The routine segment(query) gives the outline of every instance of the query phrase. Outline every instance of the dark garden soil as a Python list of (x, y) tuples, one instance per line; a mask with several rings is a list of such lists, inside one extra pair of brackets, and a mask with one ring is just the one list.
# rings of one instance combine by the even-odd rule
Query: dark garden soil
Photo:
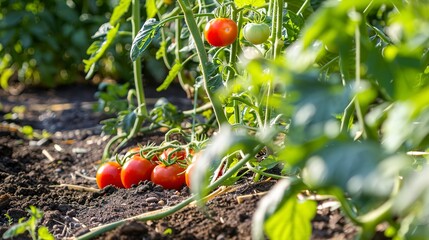
[[(10, 111), (13, 106), (25, 105), (28, 109), (13, 120), (7, 121), (1, 118), (0, 137), (0, 236), (10, 227), (6, 214), (16, 223), (19, 219), (27, 217), (27, 209), (32, 204), (45, 212), (41, 224), (47, 226), (56, 239), (73, 238), (101, 225), (150, 211), (167, 208), (181, 202), (190, 196), (188, 187), (184, 187), (180, 191), (164, 189), (149, 182), (144, 182), (130, 189), (119, 189), (108, 187), (99, 191), (93, 178), (104, 147), (109, 138), (105, 136), (100, 136), (101, 130), (98, 122), (108, 116), (92, 111), (95, 88), (86, 85), (53, 90), (33, 89), (15, 97), (0, 91), (2, 109), (1, 116)], [(191, 205), (176, 213), (161, 220), (142, 222), (132, 221), (99, 237), (101, 239), (250, 239), (252, 215), (263, 192), (268, 191), (275, 182), (271, 180), (255, 183), (248, 179), (242, 179), (238, 184), (209, 201), (205, 213)], [(352, 239), (356, 234), (356, 228), (345, 220), (338, 209), (333, 209), (320, 203), (317, 216), (313, 220), (313, 239)], [(31, 140), (15, 131), (13, 123), (20, 126), (30, 125), (39, 131), (45, 129), (53, 134), (48, 140)], [(134, 144), (161, 143), (163, 139), (163, 133), (155, 133), (137, 137), (129, 146)], [(191, 105), (178, 90), (162, 94), (185, 109)], [(157, 96), (148, 92), (147, 96), (153, 103)], [(16, 239), (28, 239), (24, 237)], [(254, 196), (245, 197), (250, 194)]]

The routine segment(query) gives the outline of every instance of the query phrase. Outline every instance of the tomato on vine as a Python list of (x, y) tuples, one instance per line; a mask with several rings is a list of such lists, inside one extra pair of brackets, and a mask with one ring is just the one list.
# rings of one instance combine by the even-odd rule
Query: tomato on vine
[(115, 186), (119, 188), (124, 188), (124, 185), (122, 184), (121, 177), (121, 167), (119, 163), (115, 162), (106, 162), (99, 167), (96, 174), (96, 181), (99, 188), (101, 189), (109, 185), (111, 185)]
[(246, 24), (243, 30), (243, 35), (246, 40), (255, 45), (265, 43), (263, 42), (267, 41), (270, 35), (270, 29), (268, 25), (264, 23), (249, 23), (247, 24)]
[(122, 183), (125, 188), (129, 188), (133, 185), (135, 185), (142, 181), (150, 180), (153, 169), (156, 167), (156, 164), (140, 156), (140, 154), (136, 154), (130, 158), (123, 166), (120, 175)]
[(205, 38), (209, 44), (216, 47), (220, 47), (227, 46), (231, 44), (236, 40), (238, 33), (238, 28), (236, 23), (232, 19), (226, 18), (214, 18), (206, 24), (204, 32)]
[(156, 184), (161, 186), (166, 189), (173, 189), (180, 190), (185, 183), (185, 173), (184, 175), (185, 168), (176, 163), (171, 165), (167, 166), (161, 163), (154, 168), (151, 175), (151, 181)]

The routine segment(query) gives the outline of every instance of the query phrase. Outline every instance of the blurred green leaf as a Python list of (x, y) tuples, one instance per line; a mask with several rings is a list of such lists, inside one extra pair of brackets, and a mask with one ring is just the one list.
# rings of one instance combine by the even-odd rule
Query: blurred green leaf
[(156, 90), (159, 91), (166, 90), (177, 76), (181, 71), (183, 67), (182, 63), (177, 59), (176, 59), (174, 64), (171, 68), (168, 74), (168, 75), (164, 81)]
[(268, 218), (265, 224), (265, 231), (267, 235), (270, 239), (287, 240), (293, 240), (310, 239), (311, 237), (312, 228), (311, 221), (315, 217), (316, 211), (317, 203), (313, 201), (299, 201), (295, 198), (288, 198), (286, 202), (282, 204), (278, 211)]
[(106, 39), (101, 43), (100, 47), (96, 52), (91, 55), (90, 59), (87, 59), (83, 60), (83, 61), (85, 65), (85, 72), (88, 72), (91, 68), (104, 54), (113, 42), (116, 37), (117, 33), (119, 29), (119, 24), (114, 27), (110, 29), (106, 36)]
[(38, 236), (40, 240), (55, 240), (54, 236), (50, 233), (47, 227), (43, 226), (38, 229)]
[(123, 15), (127, 12), (131, 3), (131, 0), (120, 0), (119, 4), (114, 8), (112, 15), (109, 22), (111, 26), (115, 26), (120, 20)]
[(263, 239), (267, 236), (272, 239), (309, 239), (311, 235), (311, 221), (316, 211), (316, 203), (312, 202), (299, 202), (296, 198), (298, 193), (305, 187), (301, 181), (287, 179), (283, 179), (274, 186), (267, 195), (262, 198), (253, 216), (252, 237), (254, 239)]
[(158, 9), (156, 5), (156, 1), (154, 0), (146, 0), (146, 9), (147, 19), (149, 19), (155, 17), (158, 11)]
[(242, 7), (247, 6), (260, 7), (264, 5), (265, 4), (265, 0), (234, 0), (235, 3), (237, 7), (241, 8)]

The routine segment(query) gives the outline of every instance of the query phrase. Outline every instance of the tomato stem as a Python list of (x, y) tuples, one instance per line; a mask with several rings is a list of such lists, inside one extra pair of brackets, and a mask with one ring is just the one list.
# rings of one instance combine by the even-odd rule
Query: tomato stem
[(188, 2), (186, 3), (182, 0), (178, 0), (178, 3), (183, 12), (186, 24), (187, 24), (192, 37), (194, 41), (200, 62), (202, 76), (204, 83), (204, 88), (210, 101), (213, 105), (214, 114), (215, 114), (219, 127), (221, 127), (223, 123), (227, 123), (227, 119), (223, 110), (221, 102), (215, 95), (213, 90), (209, 86), (209, 72), (208, 65), (209, 61), (207, 53), (205, 49), (203, 39), (202, 41), (201, 33), (197, 24), (194, 17), (192, 10), (189, 6), (190, 6)]

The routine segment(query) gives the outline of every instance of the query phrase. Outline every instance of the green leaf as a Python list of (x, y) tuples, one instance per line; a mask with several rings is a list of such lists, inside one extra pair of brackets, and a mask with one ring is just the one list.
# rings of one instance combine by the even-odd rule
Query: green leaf
[[(112, 43), (116, 37), (117, 33), (119, 29), (119, 24), (118, 24), (113, 28), (108, 31), (106, 38), (100, 45), (100, 48), (88, 59), (83, 60), (83, 61), (85, 65), (85, 72), (88, 72), (99, 59), (101, 58)], [(92, 44), (90, 47), (92, 52), (93, 50), (94, 52), (94, 47)]]
[(40, 240), (55, 240), (54, 236), (50, 233), (47, 227), (43, 226), (38, 229), (38, 236)]
[(155, 17), (155, 16), (158, 11), (158, 9), (156, 5), (156, 1), (154, 0), (146, 0), (146, 7), (147, 19), (149, 19)]
[(317, 203), (308, 201), (306, 202), (299, 202), (296, 198), (297, 194), (305, 188), (305, 185), (299, 180), (283, 179), (276, 184), (265, 197), (262, 198), (253, 216), (252, 239), (265, 239), (265, 234), (271, 239), (292, 239), (290, 240), (310, 239), (311, 233), (311, 219), (315, 216)]
[(156, 90), (159, 91), (166, 90), (172, 82), (180, 72), (182, 70), (183, 66), (181, 62), (177, 59), (176, 58), (175, 63), (170, 70), (168, 74), (168, 75), (164, 81)]
[(316, 202), (312, 201), (298, 201), (297, 197), (292, 197), (287, 200), (278, 211), (269, 218), (267, 220), (265, 224), (265, 231), (267, 235), (270, 239), (285, 240), (294, 240), (309, 239), (311, 238), (312, 228), (311, 221), (315, 215), (317, 206)]
[(28, 227), (28, 222), (21, 222), (23, 223), (19, 223), (12, 226), (2, 235), (3, 239), (7, 239), (12, 238), (19, 235), (25, 233), (27, 229), (29, 226)]
[(260, 7), (264, 5), (266, 3), (265, 0), (234, 0), (235, 3), (238, 8), (240, 8), (246, 6)]
[(129, 133), (133, 127), (136, 121), (137, 117), (135, 111), (132, 111), (124, 117), (122, 124), (123, 124), (123, 130), (128, 133)]
[(146, 49), (155, 37), (161, 27), (161, 25), (156, 19), (152, 18), (146, 21), (140, 30), (137, 34), (133, 41), (130, 53), (130, 57), (132, 61), (135, 61)]
[(122, 16), (127, 12), (131, 3), (131, 0), (120, 0), (119, 4), (114, 8), (112, 15), (109, 22), (111, 26), (115, 26), (119, 21)]

